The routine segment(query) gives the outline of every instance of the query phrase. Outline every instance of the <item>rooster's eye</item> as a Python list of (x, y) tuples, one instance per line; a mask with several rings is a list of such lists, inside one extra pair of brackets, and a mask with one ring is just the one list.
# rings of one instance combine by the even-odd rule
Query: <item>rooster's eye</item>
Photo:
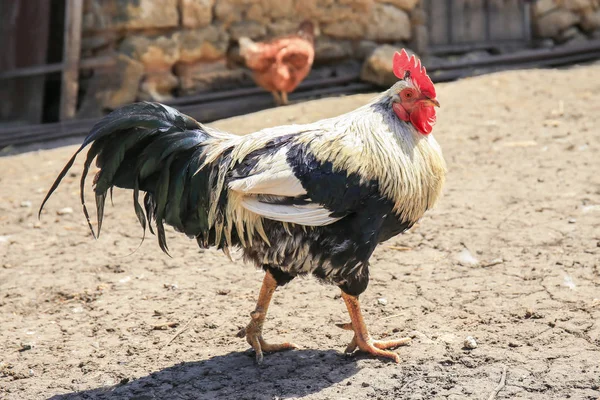
[(412, 90), (406, 89), (408, 90), (404, 90), (401, 92), (401, 96), (405, 99), (408, 100), (413, 98), (414, 94)]

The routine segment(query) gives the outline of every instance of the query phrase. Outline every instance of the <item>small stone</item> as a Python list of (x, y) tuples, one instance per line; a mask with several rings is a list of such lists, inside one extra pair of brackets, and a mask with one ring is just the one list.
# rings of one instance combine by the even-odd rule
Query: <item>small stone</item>
[(20, 203), (20, 207), (25, 208), (31, 208), (32, 206), (32, 202), (30, 201), (23, 201)]
[(504, 263), (504, 259), (500, 258), (495, 258), (481, 265), (484, 267), (489, 267), (497, 265)]
[(22, 343), (21, 346), (22, 347), (18, 350), (21, 352), (30, 350), (34, 348), (34, 344), (30, 343)]
[(467, 336), (464, 341), (463, 346), (466, 349), (472, 350), (477, 348), (478, 346), (478, 345), (475, 339), (471, 336)]
[(568, 221), (568, 223), (573, 224), (577, 223), (576, 222), (576, 219), (572, 218), (571, 217)]
[(66, 207), (61, 209), (60, 208), (57, 212), (57, 215), (62, 215), (71, 214), (73, 213), (73, 209), (70, 207)]
[(522, 345), (520, 343), (512, 341), (511, 340), (508, 344), (509, 347), (514, 348), (521, 347)]
[(378, 298), (377, 300), (378, 304), (382, 305), (384, 306), (388, 304), (388, 303), (387, 299), (383, 298)]

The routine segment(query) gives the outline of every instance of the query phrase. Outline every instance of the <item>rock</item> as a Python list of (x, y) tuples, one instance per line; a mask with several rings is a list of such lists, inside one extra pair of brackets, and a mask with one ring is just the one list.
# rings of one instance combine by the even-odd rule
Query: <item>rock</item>
[(64, 215), (71, 214), (73, 213), (73, 209), (70, 207), (64, 207), (66, 208), (62, 208), (58, 210), (57, 211), (57, 215)]
[(136, 100), (140, 83), (144, 74), (144, 66), (139, 62), (123, 54), (117, 54), (117, 64), (113, 67), (96, 69), (94, 75), (89, 84), (83, 100), (82, 105), (78, 113), (78, 117), (82, 118), (87, 117), (96, 117), (101, 116), (103, 110), (111, 110), (132, 102)]
[(222, 22), (226, 25), (229, 25), (234, 22), (238, 22), (242, 21), (242, 11), (245, 11), (232, 1), (228, 0), (217, 0), (214, 9), (214, 14), (216, 19)]
[(467, 349), (472, 350), (477, 348), (478, 346), (478, 345), (475, 339), (471, 336), (467, 336), (464, 341), (463, 346), (464, 349)]
[(354, 49), (353, 53), (356, 58), (360, 60), (364, 60), (372, 54), (378, 46), (377, 42), (366, 40), (362, 40), (353, 44)]
[(147, 72), (164, 71), (170, 70), (175, 63), (180, 59), (179, 32), (167, 35), (150, 36), (142, 35), (136, 35), (127, 37), (121, 44), (120, 51), (143, 64)]
[(251, 6), (246, 13), (246, 18), (252, 20), (259, 22), (265, 21), (269, 23), (272, 20), (280, 20), (284, 18), (288, 18), (294, 14), (294, 0), (262, 0), (260, 1), (250, 2)]
[(303, 0), (295, 2), (295, 14), (302, 18), (307, 18), (320, 23), (332, 23), (338, 21), (354, 21), (363, 25), (367, 23), (374, 5), (372, 0), (345, 0), (341, 1), (323, 0)]
[[(401, 48), (389, 45), (383, 45), (376, 48), (374, 52), (368, 57), (363, 64), (360, 76), (362, 80), (384, 87), (392, 86), (398, 79), (393, 73), (393, 59), (394, 53), (401, 50)], [(406, 49), (409, 55), (414, 53), (410, 50)]]
[(549, 38), (548, 38), (540, 40), (536, 43), (536, 47), (539, 48), (551, 48), (555, 46), (554, 40)]
[(173, 91), (179, 84), (178, 78), (170, 71), (153, 71), (146, 74), (142, 81), (138, 95), (139, 100), (165, 102), (173, 98)]
[(591, 11), (595, 9), (597, 5), (597, 0), (562, 0), (561, 7), (572, 11), (578, 12), (582, 12)]
[(25, 208), (31, 208), (32, 206), (32, 202), (30, 201), (23, 201), (20, 203), (20, 207)]
[(419, 1), (420, 0), (375, 0), (378, 2), (382, 3), (386, 3), (394, 5), (394, 6), (406, 11), (411, 11), (416, 5)]
[(568, 42), (571, 43), (584, 42), (588, 40), (587, 36), (582, 33), (577, 27), (573, 26), (560, 33), (556, 38), (557, 43), (564, 43)]
[(253, 21), (244, 21), (233, 24), (230, 28), (229, 32), (233, 40), (237, 40), (242, 37), (248, 37), (252, 39), (259, 39), (263, 38), (266, 34), (266, 26), (257, 22)]
[(179, 25), (179, 17), (178, 4), (179, 0), (163, 0), (159, 1), (151, 0), (88, 0), (84, 9), (83, 26), (83, 31), (114, 30), (153, 29), (158, 28), (171, 28)]
[(557, 9), (541, 16), (536, 22), (536, 32), (539, 37), (546, 38), (548, 37), (555, 38), (563, 31), (576, 24), (580, 21), (580, 17), (576, 14), (570, 11), (562, 9)]
[(88, 52), (96, 52), (96, 51), (114, 46), (114, 44), (117, 40), (117, 36), (115, 32), (101, 32), (103, 33), (96, 34), (92, 36), (82, 37), (81, 46), (81, 50), (83, 53)]
[(386, 41), (395, 42), (411, 39), (411, 26), (409, 17), (406, 12), (388, 4), (384, 4), (376, 3), (373, 8), (367, 28), (365, 39), (377, 41)]
[(356, 22), (351, 20), (347, 21), (338, 21), (328, 24), (324, 25), (322, 28), (323, 33), (332, 37), (342, 39), (360, 39), (364, 37), (367, 29), (365, 25)]
[(215, 3), (215, 0), (180, 0), (179, 10), (180, 12), (182, 25), (187, 28), (199, 28), (207, 26), (211, 24), (213, 17), (213, 7)]
[(271, 23), (267, 25), (267, 31), (268, 35), (272, 37), (293, 33), (298, 29), (299, 23), (300, 22), (283, 19), (279, 20), (279, 21)]
[(335, 40), (324, 36), (316, 39), (315, 44), (315, 61), (322, 62), (328, 62), (350, 57), (353, 55), (353, 47), (351, 41)]
[(221, 90), (237, 88), (241, 86), (248, 86), (252, 85), (252, 80), (247, 70), (239, 68), (235, 69), (228, 69), (225, 60), (220, 60), (213, 62), (205, 62), (193, 64), (177, 64), (175, 68), (175, 73), (179, 76), (181, 95), (188, 95), (217, 89)]
[(588, 32), (592, 32), (600, 28), (600, 10), (592, 12), (588, 12), (582, 15), (580, 26), (584, 31)]
[(558, 6), (555, 1), (556, 0), (538, 0), (534, 2), (533, 7), (533, 15), (535, 16), (539, 16), (558, 8)]
[(383, 305), (384, 306), (388, 304), (388, 303), (387, 299), (383, 298), (379, 298), (378, 297), (377, 302), (379, 305)]
[(427, 26), (428, 16), (427, 12), (424, 9), (420, 8), (416, 8), (410, 12), (410, 20), (413, 27), (416, 25), (422, 25)]
[(213, 61), (224, 57), (228, 47), (229, 37), (222, 26), (211, 26), (201, 29), (182, 31), (178, 37), (180, 52), (178, 62), (190, 63), (194, 63), (202, 60), (207, 61)]

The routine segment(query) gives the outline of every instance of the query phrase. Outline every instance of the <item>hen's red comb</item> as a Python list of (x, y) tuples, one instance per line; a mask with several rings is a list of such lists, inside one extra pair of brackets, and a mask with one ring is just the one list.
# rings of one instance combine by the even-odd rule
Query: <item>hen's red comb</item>
[(396, 77), (400, 79), (404, 79), (407, 71), (409, 73), (413, 83), (420, 89), (421, 93), (429, 98), (434, 99), (437, 97), (433, 83), (427, 74), (424, 66), (421, 66), (421, 62), (413, 54), (410, 58), (404, 48), (400, 53), (396, 52), (393, 59), (393, 71)]

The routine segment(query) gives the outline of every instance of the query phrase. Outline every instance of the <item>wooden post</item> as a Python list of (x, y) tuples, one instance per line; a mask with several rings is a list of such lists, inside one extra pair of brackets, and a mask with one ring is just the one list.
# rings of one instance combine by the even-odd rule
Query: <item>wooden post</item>
[(83, 0), (66, 0), (65, 22), (64, 35), (64, 54), (63, 58), (64, 68), (62, 76), (61, 105), (60, 103), (60, 121), (74, 118), (76, 110), (77, 102), (79, 70), (79, 66), (81, 47), (82, 18), (83, 8)]

